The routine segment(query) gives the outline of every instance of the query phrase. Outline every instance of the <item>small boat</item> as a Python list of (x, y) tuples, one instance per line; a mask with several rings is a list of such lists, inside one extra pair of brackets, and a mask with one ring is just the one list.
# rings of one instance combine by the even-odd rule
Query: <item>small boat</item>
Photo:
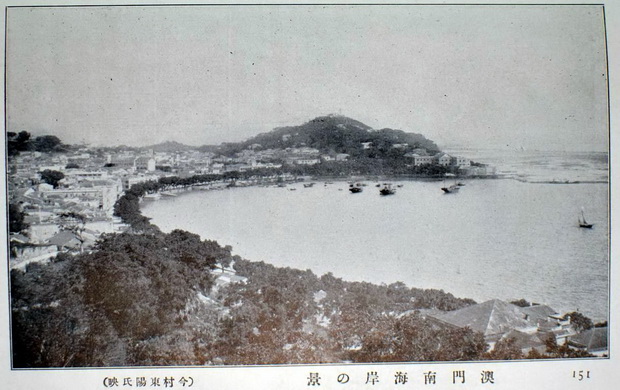
[(455, 184), (445, 187), (440, 188), (447, 194), (450, 193), (456, 193), (458, 192), (460, 188), (457, 184)]
[(581, 228), (585, 228), (590, 229), (593, 227), (593, 224), (587, 222), (585, 218), (583, 209), (581, 210), (581, 214), (578, 218), (579, 227)]
[(363, 191), (363, 190), (362, 186), (358, 184), (350, 184), (349, 189), (350, 192), (353, 193), (359, 193)]
[(465, 186), (465, 183), (461, 182), (457, 182), (456, 185), (459, 186)]
[(304, 188), (309, 188), (313, 187), (315, 183), (305, 183), (304, 186)]
[(396, 190), (392, 188), (393, 187), (389, 184), (384, 184), (384, 186), (380, 191), (380, 195), (384, 196), (388, 195), (392, 195), (395, 194)]
[(445, 194), (456, 193), (460, 190), (461, 185), (459, 185), (459, 183), (455, 181), (453, 184), (446, 186), (444, 180), (444, 185), (441, 189)]

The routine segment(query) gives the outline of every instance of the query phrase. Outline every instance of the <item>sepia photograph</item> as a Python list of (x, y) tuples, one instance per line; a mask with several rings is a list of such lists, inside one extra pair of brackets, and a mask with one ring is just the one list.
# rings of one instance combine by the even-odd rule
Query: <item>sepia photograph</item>
[[(528, 362), (580, 362), (587, 371), (569, 371), (575, 381), (588, 380), (595, 363), (610, 360), (611, 290), (611, 121), (606, 6), (587, 2), (583, 4), (124, 4), (10, 5), (5, 7), (5, 141), (7, 362), (9, 371), (141, 368), (302, 367), (297, 388), (348, 384), (347, 366), (364, 373), (359, 385), (401, 385), (466, 384), (465, 364), (444, 373), (425, 365), (415, 376), (402, 370), (376, 371), (391, 364)], [(191, 387), (198, 375), (166, 376), (108, 375), (98, 370), (96, 387)], [(492, 385), (498, 379), (491, 368), (466, 375), (469, 384)], [(321, 373), (322, 367), (341, 370), (331, 380)]]

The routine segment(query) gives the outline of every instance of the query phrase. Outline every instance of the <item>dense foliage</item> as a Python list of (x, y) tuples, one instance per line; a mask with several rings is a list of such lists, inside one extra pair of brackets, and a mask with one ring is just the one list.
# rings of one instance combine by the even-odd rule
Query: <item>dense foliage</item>
[(111, 234), (102, 236), (94, 252), (77, 256), (62, 255), (49, 265), (30, 264), (25, 272), (13, 269), (11, 276), (13, 363), (15, 367), (99, 366), (183, 363), (188, 351), (179, 354), (174, 337), (188, 334), (187, 330), (178, 331), (190, 323), (188, 306), (198, 293), (208, 294), (214, 281), (210, 273), (217, 261), (230, 256), (228, 250), (211, 241), (201, 241), (198, 235), (176, 230), (168, 234), (144, 235), (132, 234)]
[(576, 330), (580, 332), (593, 328), (594, 324), (592, 320), (588, 317), (577, 311), (573, 311), (564, 315), (563, 320), (570, 318), (570, 322), (574, 325)]
[(12, 132), (7, 132), (7, 151), (9, 156), (13, 156), (25, 151), (50, 152), (61, 152), (67, 150), (67, 146), (63, 144), (58, 137), (51, 135), (46, 135), (35, 137), (33, 140), (30, 133), (26, 131), (22, 131), (18, 133)]
[(25, 214), (22, 210), (21, 205), (12, 203), (10, 203), (8, 210), (9, 228), (9, 232), (14, 233), (19, 233), (28, 228), (29, 225), (25, 222), (24, 217), (25, 219)]
[(411, 159), (406, 158), (401, 150), (389, 158), (382, 158), (360, 157), (344, 161), (328, 161), (313, 165), (302, 165), (288, 166), (276, 172), (286, 172), (297, 175), (304, 175), (337, 177), (346, 178), (352, 175), (363, 176), (393, 176), (402, 175), (415, 177), (432, 178), (443, 178), (447, 172), (456, 173), (455, 168), (432, 164), (428, 164), (416, 166), (412, 164)]
[[(386, 129), (376, 130), (356, 120), (342, 116), (330, 115), (315, 118), (302, 125), (277, 128), (270, 132), (261, 134), (240, 143), (230, 143), (224, 144), (219, 148), (219, 152), (226, 155), (231, 155), (257, 144), (263, 149), (281, 149), (298, 147), (302, 145), (320, 150), (323, 153), (344, 153), (349, 154), (353, 157), (388, 158), (390, 153), (394, 153), (393, 144), (409, 144), (409, 149), (422, 148), (432, 153), (440, 152), (437, 145), (420, 134), (408, 133), (401, 130)], [(372, 148), (364, 149), (363, 143), (372, 143)]]
[[(446, 329), (423, 318), (414, 311), (421, 308), (456, 309), (473, 303), (436, 290), (411, 289), (400, 283), (384, 286), (355, 282), (346, 282), (327, 274), (319, 278), (309, 271), (296, 270), (236, 259), (236, 269), (248, 278), (246, 283), (230, 284), (224, 288), (213, 290), (215, 263), (225, 264), (231, 260), (229, 249), (185, 231), (176, 230), (168, 234), (104, 234), (93, 252), (75, 256), (63, 255), (48, 265), (31, 264), (26, 271), (12, 270), (11, 277), (13, 363), (15, 367), (49, 367), (72, 366), (304, 363), (313, 362), (480, 359), (486, 348), (482, 336), (467, 330)], [(378, 338), (390, 334), (378, 345)]]
[(407, 288), (402, 282), (386, 286), (363, 282), (347, 282), (328, 274), (318, 277), (311, 272), (285, 268), (278, 268), (267, 264), (237, 260), (235, 265), (239, 274), (248, 277), (247, 285), (232, 285), (220, 293), (220, 298), (229, 310), (229, 317), (223, 322), (222, 337), (216, 349), (219, 361), (226, 364), (250, 364), (326, 362), (406, 361), (480, 359), (486, 347), (483, 337), (469, 330), (455, 330), (440, 326), (416, 313), (416, 309), (430, 308), (452, 310), (473, 304), (471, 300), (458, 299), (442, 291)]
[(40, 171), (41, 180), (46, 183), (53, 186), (55, 188), (59, 187), (59, 183), (65, 176), (63, 172), (47, 169), (41, 172)]

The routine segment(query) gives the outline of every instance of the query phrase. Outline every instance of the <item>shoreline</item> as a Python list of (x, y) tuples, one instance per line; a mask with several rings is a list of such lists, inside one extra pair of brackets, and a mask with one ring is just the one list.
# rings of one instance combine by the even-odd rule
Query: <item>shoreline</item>
[[(337, 178), (324, 177), (312, 177), (310, 181), (309, 177), (305, 180), (293, 180), (286, 182), (289, 187), (296, 187), (297, 192), (302, 191), (306, 191), (301, 184), (316, 181), (315, 186), (323, 187), (323, 181), (325, 180), (329, 181), (333, 180), (334, 188), (340, 183), (341, 184), (351, 182), (351, 179), (356, 179), (353, 181), (364, 181), (364, 178), (368, 183), (368, 190), (372, 194), (375, 188), (376, 177), (364, 177), (363, 179), (359, 177)], [(241, 253), (236, 253), (249, 261), (264, 261), (269, 264), (280, 267), (294, 267), (298, 269), (305, 269), (309, 267), (302, 265), (283, 264), (280, 262), (274, 262), (266, 255), (259, 256), (257, 260), (251, 260), (257, 257), (245, 256)], [(516, 291), (516, 293), (507, 295), (496, 294), (491, 296), (504, 298), (508, 300), (512, 299), (527, 298), (542, 302), (550, 302), (550, 301), (531, 295), (527, 296), (527, 291)], [(415, 178), (410, 180), (400, 177), (392, 177), (389, 179), (396, 180), (410, 181), (413, 183), (417, 182), (434, 183), (440, 182), (443, 179), (429, 178)], [(345, 280), (353, 282), (358, 281), (356, 282), (364, 281), (375, 284), (380, 284), (381, 282), (371, 278), (351, 278), (341, 272), (339, 272), (337, 276), (342, 278)], [(400, 281), (411, 287), (421, 286), (410, 281), (408, 282), (401, 277), (401, 278), (390, 279), (384, 283), (396, 282)], [(427, 287), (420, 287), (418, 288), (443, 289), (449, 292), (453, 292), (449, 287), (434, 285), (427, 285)], [(559, 305), (559, 310), (574, 310), (575, 308), (581, 306), (572, 304), (574, 305)], [(244, 185), (242, 180), (235, 187), (220, 187), (220, 189), (240, 187), (240, 188), (258, 186), (255, 184), (250, 184)], [(595, 314), (594, 318), (601, 321), (608, 319), (608, 315), (599, 316)], [(476, 294), (459, 294), (458, 297), (472, 298)], [(182, 190), (179, 195), (189, 190), (194, 190), (190, 187)], [(484, 299), (485, 295), (484, 294), (477, 297), (476, 300)], [(276, 183), (269, 183), (268, 187), (276, 187)], [(210, 190), (207, 188), (202, 188), (198, 187), (199, 190)], [(223, 245), (229, 244), (234, 246), (231, 241)], [(209, 239), (209, 237), (205, 235), (204, 239)], [(195, 227), (193, 228), (197, 231), (201, 231)], [(313, 271), (317, 271), (313, 268), (309, 269)], [(479, 178), (478, 178), (474, 180), (484, 180)], [(219, 197), (228, 195), (222, 194)], [(329, 271), (319, 271), (324, 273)], [(603, 183), (594, 183), (598, 185)], [(540, 183), (531, 183), (534, 184), (542, 184)], [(439, 189), (437, 193), (441, 193)], [(179, 229), (183, 229), (183, 227), (179, 227)], [(251, 192), (254, 190), (247, 190)], [(195, 198), (196, 200), (200, 198)]]
[[(351, 175), (347, 177), (339, 176), (316, 176), (299, 178), (299, 177), (288, 178), (281, 181), (271, 179), (270, 177), (263, 177), (256, 179), (236, 179), (218, 180), (208, 183), (194, 184), (182, 187), (161, 189), (145, 195), (158, 194), (164, 196), (170, 195), (175, 196), (190, 191), (198, 190), (202, 191), (219, 190), (238, 187), (251, 187), (255, 186), (262, 187), (284, 185), (299, 183), (322, 182), (374, 182), (379, 183), (393, 181), (426, 182), (439, 182), (446, 181), (446, 177), (426, 177), (414, 175), (370, 176), (359, 176)], [(449, 180), (466, 181), (501, 180), (511, 180), (527, 184), (579, 185), (582, 184), (604, 184), (609, 185), (609, 180), (576, 180), (572, 181), (542, 180), (529, 180), (521, 178), (511, 174), (497, 174), (486, 176), (460, 176), (450, 177)], [(140, 201), (144, 200), (144, 196), (142, 196)]]

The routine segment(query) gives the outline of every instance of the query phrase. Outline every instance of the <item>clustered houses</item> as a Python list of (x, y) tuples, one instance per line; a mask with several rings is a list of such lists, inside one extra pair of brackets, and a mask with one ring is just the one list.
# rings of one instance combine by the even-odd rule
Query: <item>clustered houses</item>
[(432, 165), (437, 165), (447, 167), (455, 167), (459, 175), (464, 176), (492, 176), (496, 175), (496, 171), (495, 167), (484, 164), (473, 164), (468, 158), (460, 156), (454, 156), (444, 153), (438, 153), (434, 155), (430, 155), (423, 149), (417, 149), (405, 155), (405, 156), (413, 161), (413, 166)]
[[(124, 192), (135, 184), (156, 180), (166, 176), (185, 177), (200, 174), (220, 174), (232, 171), (241, 171), (263, 168), (280, 168), (287, 157), (300, 157), (299, 163), (308, 163), (313, 158), (318, 159), (318, 151), (305, 148), (286, 150), (269, 150), (255, 151), (257, 145), (232, 157), (220, 156), (213, 153), (191, 150), (183, 152), (141, 152), (133, 150), (123, 150), (106, 153), (85, 148), (72, 152), (60, 153), (23, 152), (9, 160), (9, 201), (23, 213), (28, 229), (21, 234), (13, 234), (11, 238), (11, 253), (12, 267), (24, 267), (29, 262), (46, 260), (64, 251), (87, 251), (101, 233), (119, 231), (127, 228), (113, 215), (115, 203)], [(55, 185), (47, 184), (40, 173), (46, 170), (60, 172), (62, 177)]]
[[(91, 246), (102, 232), (113, 232), (123, 227), (113, 215), (114, 205), (123, 192), (121, 177), (112, 174), (104, 168), (105, 158), (93, 155), (85, 148), (76, 152), (61, 154), (51, 154), (35, 152), (24, 152), (9, 159), (9, 201), (23, 213), (25, 223), (29, 226), (25, 234), (12, 234), (11, 239), (11, 268), (23, 267), (30, 262), (45, 260), (65, 251), (82, 251)], [(58, 182), (53, 185), (45, 183), (41, 173), (46, 170), (55, 171), (59, 175)]]
[[(123, 192), (135, 184), (157, 180), (166, 176), (186, 177), (203, 174), (223, 174), (234, 171), (242, 172), (258, 169), (276, 169), (286, 165), (308, 166), (322, 163), (347, 161), (350, 156), (345, 153), (323, 153), (319, 150), (302, 144), (284, 149), (265, 149), (259, 144), (254, 144), (232, 156), (189, 149), (184, 151), (169, 152), (141, 151), (129, 148), (117, 148), (108, 152), (83, 147), (72, 152), (60, 153), (23, 152), (9, 160), (9, 195), (11, 204), (19, 205), (29, 229), (14, 240), (13, 258), (33, 257), (44, 249), (51, 253), (60, 250), (82, 251), (89, 248), (100, 233), (116, 231), (125, 228), (113, 215), (114, 205)], [(413, 159), (414, 165), (435, 164), (446, 166), (457, 166), (460, 173), (477, 176), (492, 174), (491, 168), (477, 164), (473, 166), (466, 158), (450, 156), (444, 152), (430, 157), (426, 150), (421, 148), (404, 155)], [(41, 175), (44, 170), (60, 172), (63, 178), (54, 186), (45, 183)], [(83, 228), (77, 229), (78, 221), (67, 221), (67, 214), (79, 218), (80, 225), (83, 219)], [(370, 141), (359, 145), (364, 149), (371, 149), (375, 147)], [(406, 149), (409, 145), (400, 143), (391, 146), (396, 149)]]
[(459, 328), (467, 327), (483, 334), (491, 349), (501, 340), (514, 339), (516, 345), (526, 356), (532, 349), (543, 354), (546, 349), (545, 341), (553, 337), (558, 345), (567, 344), (576, 349), (585, 350), (590, 353), (602, 356), (607, 353), (607, 327), (594, 328), (579, 334), (571, 323), (570, 317), (565, 318), (559, 314), (552, 308), (546, 305), (538, 304), (522, 307), (498, 299), (494, 299), (478, 304), (469, 306), (458, 310), (447, 312), (428, 314), (427, 318), (436, 321), (441, 325)]

